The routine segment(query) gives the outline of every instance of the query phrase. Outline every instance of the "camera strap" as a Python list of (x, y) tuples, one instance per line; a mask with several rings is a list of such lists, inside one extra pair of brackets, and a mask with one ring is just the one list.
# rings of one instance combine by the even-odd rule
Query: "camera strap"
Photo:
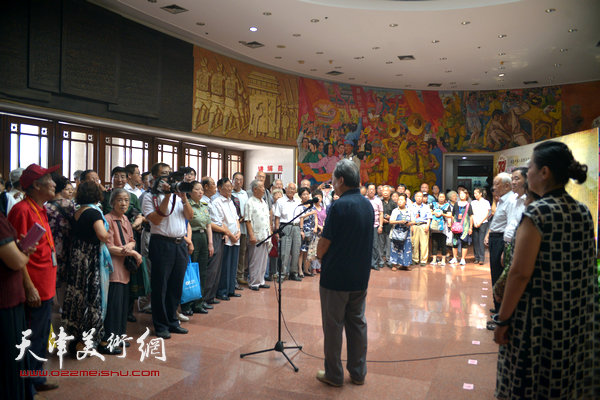
[(156, 195), (153, 195), (152, 197), (155, 210), (161, 217), (166, 217), (170, 216), (173, 212), (175, 207), (177, 196), (173, 194), (173, 198), (171, 210), (168, 215), (161, 212), (159, 203)]

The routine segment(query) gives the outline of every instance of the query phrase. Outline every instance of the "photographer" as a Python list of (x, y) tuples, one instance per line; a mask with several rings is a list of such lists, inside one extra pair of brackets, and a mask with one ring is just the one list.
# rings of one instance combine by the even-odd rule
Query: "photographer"
[(173, 184), (173, 177), (170, 173), (170, 167), (163, 163), (157, 163), (152, 168), (152, 173), (155, 178), (155, 182), (150, 195), (144, 196), (142, 210), (151, 227), (151, 235), (149, 256), (152, 264), (151, 283), (151, 297), (152, 317), (156, 336), (166, 339), (170, 338), (170, 333), (186, 334), (188, 331), (180, 326), (177, 317), (177, 310), (181, 297), (183, 281), (188, 260), (188, 250), (185, 238), (187, 232), (186, 221), (193, 219), (193, 210), (184, 194), (179, 191), (173, 194), (173, 188), (177, 189), (178, 184)]

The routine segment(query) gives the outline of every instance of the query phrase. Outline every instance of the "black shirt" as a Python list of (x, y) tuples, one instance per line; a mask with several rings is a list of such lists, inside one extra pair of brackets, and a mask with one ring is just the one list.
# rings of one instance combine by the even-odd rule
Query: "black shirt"
[(374, 212), (370, 202), (365, 197), (361, 195), (359, 189), (350, 189), (343, 194), (329, 209), (323, 232), (323, 237), (331, 241), (330, 247), (322, 259), (322, 271), (320, 277), (320, 285), (326, 289), (342, 291), (357, 291), (366, 290), (370, 276), (370, 271), (373, 241), (373, 234)]
[(81, 239), (89, 243), (95, 244), (99, 244), (100, 242), (93, 227), (94, 223), (99, 220), (102, 220), (102, 214), (95, 209), (91, 208), (88, 208), (81, 213), (78, 220), (75, 221), (73, 228), (73, 237)]

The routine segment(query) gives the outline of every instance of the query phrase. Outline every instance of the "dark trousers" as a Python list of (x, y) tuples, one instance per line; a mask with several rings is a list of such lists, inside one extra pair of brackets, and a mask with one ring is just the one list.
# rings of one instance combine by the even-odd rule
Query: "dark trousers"
[(26, 330), (27, 326), (25, 316), (24, 305), (19, 303), (16, 307), (0, 309), (0, 342), (2, 345), (2, 350), (0, 350), (0, 399), (21, 400), (27, 398), (31, 398), (33, 389), (30, 379), (24, 379), (20, 377), (20, 370), (25, 370), (30, 369), (29, 365), (32, 358), (26, 350), (24, 357), (17, 361), (16, 359), (20, 352), (16, 346), (22, 343), (22, 332)]
[[(503, 233), (489, 233), (489, 240), (490, 266), (491, 273), (492, 285), (493, 286), (501, 275), (503, 270), (501, 259), (504, 248)], [(496, 310), (499, 310), (500, 304), (494, 298), (494, 305)]]
[[(32, 334), (29, 338), (31, 345), (28, 350), (30, 350), (39, 357), (46, 358), (47, 354), (48, 340), (50, 331), (51, 319), (52, 299), (41, 301), (41, 306), (37, 308), (30, 307), (25, 304), (25, 314), (28, 328), (32, 330)], [(31, 357), (30, 369), (41, 371), (43, 368), (43, 362)], [(43, 384), (47, 381), (45, 377), (32, 378), (32, 384), (37, 385)]]
[(324, 351), (325, 359), (324, 364), (326, 377), (336, 383), (343, 384), (344, 376), (341, 355), (343, 338), (342, 333), (345, 328), (347, 348), (347, 359), (346, 368), (354, 380), (364, 380), (367, 372), (366, 360), (367, 348), (367, 322), (364, 314), (365, 312), (367, 290), (351, 292), (332, 290), (320, 287), (320, 294), (323, 332), (324, 336)]
[(155, 332), (163, 332), (179, 326), (179, 322), (177, 318), (177, 309), (180, 303), (184, 277), (188, 261), (188, 254), (185, 240), (178, 244), (173, 242), (156, 236), (152, 236), (150, 242), (149, 256), (152, 263), (151, 285), (152, 291), (151, 296), (152, 316)]
[(473, 247), (475, 256), (475, 260), (483, 262), (485, 258), (485, 254), (484, 239), (488, 229), (489, 223), (487, 222), (482, 224), (479, 228), (473, 228)]
[(383, 263), (383, 260), (380, 252), (379, 241), (378, 227), (374, 227), (373, 230), (373, 248), (371, 262), (371, 266), (372, 268), (379, 267), (379, 265)]
[(217, 294), (220, 296), (227, 296), (234, 293), (237, 282), (237, 270), (239, 251), (239, 246), (229, 246), (225, 245), (223, 249), (223, 253), (220, 279)]
[(110, 282), (109, 287), (107, 303), (107, 310), (104, 322), (104, 336), (103, 340), (106, 341), (109, 339), (111, 334), (114, 334), (113, 338), (118, 337), (126, 333), (129, 293), (129, 285), (117, 282)]
[(216, 295), (220, 280), (221, 270), (221, 265), (223, 253), (223, 234), (219, 233), (213, 232), (213, 243), (214, 251), (213, 256), (209, 258), (208, 262), (205, 287), (206, 293), (203, 293), (203, 300), (208, 301), (213, 300)]
[(445, 257), (447, 252), (446, 243), (447, 235), (443, 232), (433, 232), (432, 230), (431, 234), (432, 246), (432, 250), (431, 254), (433, 257), (437, 256), (438, 251), (441, 252), (441, 257)]

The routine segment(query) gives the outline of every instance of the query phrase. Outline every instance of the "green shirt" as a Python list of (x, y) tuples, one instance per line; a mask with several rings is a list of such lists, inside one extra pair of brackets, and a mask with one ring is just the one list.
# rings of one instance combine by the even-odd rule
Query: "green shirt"
[(192, 207), (194, 213), (193, 217), (190, 221), (192, 231), (202, 230), (206, 230), (207, 227), (211, 222), (208, 205), (200, 201), (196, 202), (193, 200), (189, 199), (189, 202)]

